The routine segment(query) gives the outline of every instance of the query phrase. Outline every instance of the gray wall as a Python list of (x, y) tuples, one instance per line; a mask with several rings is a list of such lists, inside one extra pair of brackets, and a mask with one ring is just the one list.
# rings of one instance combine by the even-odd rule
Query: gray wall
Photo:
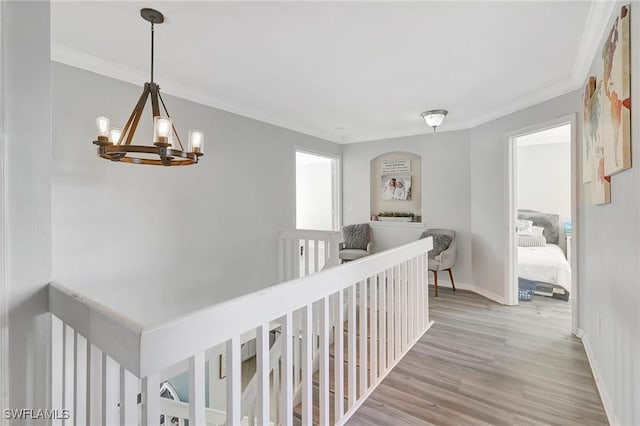
[[(458, 253), (458, 260), (454, 268), (454, 277), (457, 281), (467, 283), (471, 282), (470, 183), (469, 130), (429, 134), (344, 145), (343, 151), (343, 170), (344, 224), (368, 222), (370, 218), (370, 161), (380, 155), (391, 151), (405, 151), (421, 156), (422, 164), (422, 210), (423, 220), (428, 227), (441, 227), (455, 229), (458, 233), (457, 241)], [(418, 238), (422, 230), (416, 230), (415, 238)]]
[[(53, 62), (52, 71), (54, 164), (53, 177), (53, 278), (115, 307), (120, 311), (144, 322), (152, 322), (273, 285), (277, 279), (277, 234), (281, 228), (295, 228), (295, 146), (339, 155), (342, 148), (336, 144), (167, 95), (165, 102), (183, 139), (190, 127), (205, 131), (205, 155), (197, 166), (170, 168), (113, 163), (98, 158), (92, 141), (96, 137), (95, 118), (100, 115), (108, 115), (113, 125), (124, 123), (141, 92), (140, 87)], [(148, 144), (151, 137), (151, 113), (148, 105), (136, 135), (141, 144)], [(160, 312), (153, 307), (171, 300), (169, 311)]]
[(11, 1), (2, 5), (3, 54), (4, 102), (4, 203), (3, 219), (5, 260), (6, 271), (2, 271), (8, 290), (8, 339), (9, 353), (8, 372), (2, 364), (2, 376), (9, 375), (9, 408), (44, 408), (48, 407), (49, 381), (49, 329), (48, 301), (45, 288), (51, 277), (51, 158), (50, 55), (49, 2), (25, 2)]
[[(640, 364), (640, 249), (640, 109), (636, 108), (632, 110), (632, 168), (611, 177), (611, 205), (590, 206), (589, 184), (578, 183), (579, 204), (578, 209), (579, 220), (577, 230), (579, 249), (578, 263), (580, 282), (580, 325), (591, 346), (595, 363), (600, 371), (602, 380), (600, 386), (604, 388), (612, 404), (615, 414), (622, 425), (640, 425)], [(633, 42), (640, 39), (639, 10), (634, 2), (631, 12), (632, 85), (632, 99), (640, 99), (640, 43)], [(595, 56), (590, 75), (601, 75), (594, 63), (600, 60), (600, 50)], [(582, 147), (579, 143), (578, 170), (582, 170)]]
[(570, 114), (575, 114), (581, 102), (581, 91), (575, 91), (498, 119), (472, 129), (470, 138), (471, 226), (473, 234), (472, 247), (473, 258), (472, 263), (473, 284), (478, 286), (493, 294), (504, 296), (506, 283), (505, 271), (507, 266), (506, 249), (508, 227), (505, 209), (505, 183), (508, 179), (506, 167), (506, 155), (507, 143), (506, 136), (525, 128), (536, 125)]

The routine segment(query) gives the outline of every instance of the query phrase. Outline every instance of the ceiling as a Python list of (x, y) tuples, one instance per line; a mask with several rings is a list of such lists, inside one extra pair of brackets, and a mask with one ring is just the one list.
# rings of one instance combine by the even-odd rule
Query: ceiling
[(419, 115), (425, 109), (448, 108), (449, 114), (438, 132), (471, 127), (575, 89), (582, 84), (614, 2), (526, 2), (522, 1), (484, 2), (214, 2), (53, 1), (52, 6), (52, 59), (140, 85), (149, 79), (149, 25), (138, 16), (140, 7), (154, 7), (165, 14), (165, 23), (156, 27), (156, 79), (164, 92), (325, 139), (345, 143), (431, 132)]

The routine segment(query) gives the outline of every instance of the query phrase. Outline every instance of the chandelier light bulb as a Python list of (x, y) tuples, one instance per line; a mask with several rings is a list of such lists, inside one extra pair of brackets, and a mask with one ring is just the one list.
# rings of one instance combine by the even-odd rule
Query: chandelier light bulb
[(108, 136), (109, 132), (109, 127), (110, 121), (107, 117), (101, 116), (96, 118), (96, 123), (98, 130), (98, 135), (101, 136)]
[(202, 154), (203, 152), (204, 135), (202, 131), (198, 130), (189, 130), (189, 138), (188, 142), (189, 142), (188, 148), (189, 152), (192, 152), (198, 154)]
[(109, 131), (109, 141), (114, 144), (116, 144), (119, 142), (122, 132), (122, 130), (118, 128), (114, 128)]
[(154, 143), (162, 145), (167, 144), (167, 146), (172, 146), (172, 126), (171, 119), (166, 117), (156, 116), (154, 119)]

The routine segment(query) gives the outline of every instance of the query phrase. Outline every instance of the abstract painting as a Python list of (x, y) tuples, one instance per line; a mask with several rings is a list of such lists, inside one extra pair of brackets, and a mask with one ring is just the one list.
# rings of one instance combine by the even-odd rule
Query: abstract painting
[(600, 101), (602, 109), (600, 127), (604, 148), (604, 172), (607, 177), (631, 167), (630, 108), (631, 108), (630, 95), (631, 78), (630, 73), (629, 6), (625, 5), (621, 9), (609, 33), (602, 50), (603, 75)]
[(591, 125), (592, 117), (594, 113), (593, 122), (597, 120), (598, 111), (596, 111), (592, 108), (591, 101), (596, 85), (596, 77), (590, 76), (585, 87), (583, 95), (583, 147), (582, 152), (583, 156), (582, 169), (582, 173), (583, 183), (587, 183), (591, 182), (594, 168), (594, 145), (597, 138), (597, 125)]
[(591, 204), (606, 204), (611, 203), (610, 176), (631, 167), (631, 139), (630, 135), (631, 119), (630, 110), (631, 106), (630, 89), (631, 82), (630, 65), (629, 6), (622, 6), (606, 36), (599, 61), (596, 66), (597, 77), (589, 77), (583, 93), (584, 118), (583, 139), (583, 164), (582, 171), (584, 183), (590, 183)]
[(603, 93), (601, 80), (596, 85), (594, 92), (591, 97), (590, 104), (590, 115), (589, 125), (590, 145), (591, 179), (590, 177), (591, 197), (591, 204), (597, 205), (610, 203), (610, 177), (606, 175), (605, 168), (603, 136), (601, 131), (602, 111), (602, 101)]

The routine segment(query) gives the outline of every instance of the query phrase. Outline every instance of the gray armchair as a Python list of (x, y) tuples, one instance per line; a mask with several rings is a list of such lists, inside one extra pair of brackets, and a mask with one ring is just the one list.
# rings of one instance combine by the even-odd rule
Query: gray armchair
[(431, 236), (433, 239), (433, 249), (429, 252), (428, 265), (428, 269), (434, 273), (434, 281), (435, 297), (438, 297), (438, 283), (437, 281), (438, 271), (448, 270), (453, 290), (455, 291), (455, 284), (451, 269), (454, 265), (456, 260), (456, 232), (448, 229), (430, 228), (423, 232), (419, 239)]
[(342, 264), (343, 263), (361, 258), (370, 255), (372, 252), (372, 246), (369, 228), (369, 224), (345, 225), (342, 230), (344, 242), (339, 243), (339, 258)]

